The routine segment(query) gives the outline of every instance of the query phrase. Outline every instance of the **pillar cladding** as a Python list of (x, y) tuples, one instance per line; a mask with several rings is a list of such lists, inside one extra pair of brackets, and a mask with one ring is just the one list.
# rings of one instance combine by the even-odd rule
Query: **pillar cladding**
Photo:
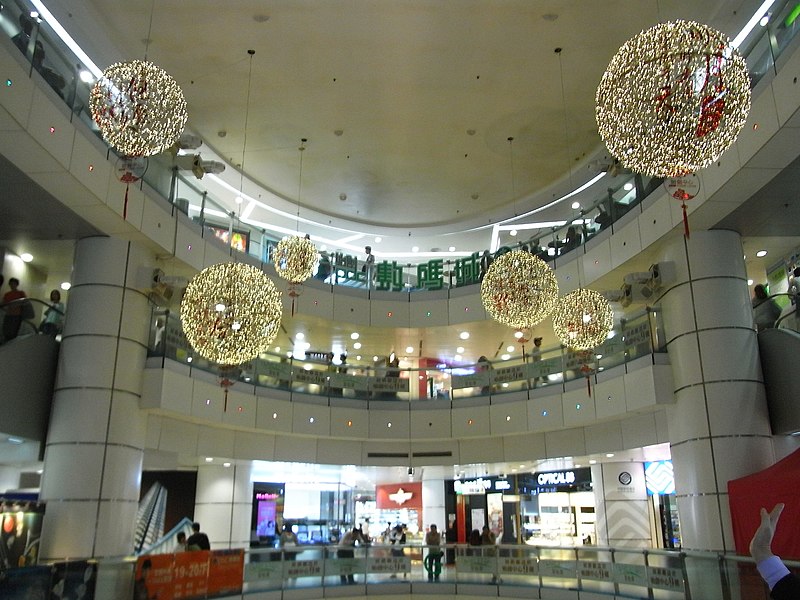
[(645, 484), (644, 465), (638, 461), (625, 463), (605, 463), (592, 466), (592, 483), (595, 497), (596, 537), (595, 544), (602, 546), (609, 546), (621, 548), (649, 548), (655, 545), (651, 537), (649, 503)]
[(61, 347), (45, 455), (41, 495), (47, 506), (42, 535), (40, 560), (47, 561), (69, 558), (103, 558), (130, 555), (133, 548), (134, 523), (138, 506), (147, 415), (139, 409), (143, 370), (146, 357), (150, 312), (147, 298), (143, 291), (149, 284), (155, 260), (151, 253), (127, 241), (105, 237), (90, 237), (76, 243), (72, 285)]
[(691, 239), (677, 238), (665, 249), (664, 260), (674, 263), (676, 277), (661, 298), (667, 347), (673, 372), (675, 404), (667, 412), (683, 548), (727, 552), (734, 549), (727, 489), (727, 481), (761, 470), (773, 463), (774, 459), (765, 395), (740, 237), (733, 231), (692, 231)]
[(225, 466), (213, 464), (199, 466), (198, 471), (194, 519), (200, 523), (201, 528), (209, 537), (212, 549), (247, 548), (251, 539), (253, 500), (253, 484), (251, 478), (251, 464)]

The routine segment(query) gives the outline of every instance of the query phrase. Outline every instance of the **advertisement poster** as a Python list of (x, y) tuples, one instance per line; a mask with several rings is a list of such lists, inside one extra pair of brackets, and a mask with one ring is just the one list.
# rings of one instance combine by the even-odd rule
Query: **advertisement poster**
[(275, 525), (276, 521), (276, 502), (273, 500), (258, 500), (256, 533), (260, 537), (264, 537), (268, 536), (273, 537), (276, 535)]
[(244, 549), (225, 550), (213, 551), (209, 563), (207, 594), (207, 598), (241, 594), (242, 588), (244, 561)]
[[(172, 598), (189, 600), (205, 598), (208, 586), (209, 564), (210, 551), (192, 551), (188, 552), (180, 552), (173, 555), (165, 555), (170, 558), (174, 558), (173, 569), (173, 594)], [(158, 600), (162, 600), (162, 596), (158, 596)]]
[(28, 600), (32, 598), (39, 599), (45, 599), (49, 598), (50, 576), (50, 568), (45, 566), (36, 566), (32, 567), (10, 569), (4, 572), (0, 580), (0, 597), (4, 600)]
[(73, 562), (56, 563), (51, 566), (51, 592), (50, 599), (55, 600), (93, 600), (97, 573), (97, 563), (90, 564), (86, 561), (71, 561)]
[(3, 504), (3, 508), (0, 512), (0, 567), (5, 569), (35, 564), (38, 556), (38, 545), (43, 517), (43, 510), (16, 510)]
[(173, 572), (174, 554), (164, 554), (139, 557), (136, 565), (134, 587), (134, 600), (149, 600), (157, 598), (159, 600), (173, 600)]

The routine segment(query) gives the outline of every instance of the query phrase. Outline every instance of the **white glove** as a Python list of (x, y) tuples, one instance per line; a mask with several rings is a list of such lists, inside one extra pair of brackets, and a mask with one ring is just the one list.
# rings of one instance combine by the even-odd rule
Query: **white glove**
[(761, 522), (750, 543), (750, 553), (757, 563), (773, 555), (771, 548), (771, 544), (776, 528), (778, 520), (785, 505), (778, 502), (769, 514), (765, 508), (760, 509)]

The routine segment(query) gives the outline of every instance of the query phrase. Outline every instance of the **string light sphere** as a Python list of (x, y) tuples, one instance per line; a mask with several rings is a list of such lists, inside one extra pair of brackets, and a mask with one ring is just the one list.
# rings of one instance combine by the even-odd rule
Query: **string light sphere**
[(589, 289), (577, 289), (564, 296), (554, 311), (552, 320), (554, 332), (563, 345), (574, 350), (588, 350), (602, 344), (606, 339), (613, 326), (613, 313), (609, 303), (604, 296), (597, 292)]
[(703, 24), (681, 20), (656, 25), (627, 41), (611, 60), (596, 91), (596, 117), (600, 135), (611, 153), (628, 169), (654, 177), (673, 177), (696, 171), (715, 161), (736, 139), (746, 121), (750, 106), (750, 83), (745, 61), (724, 34)]
[(257, 268), (242, 263), (221, 263), (207, 268), (195, 275), (189, 283), (181, 303), (180, 316), (184, 332), (189, 342), (196, 352), (207, 359), (223, 365), (238, 365), (253, 359), (266, 350), (279, 331), (281, 320), (281, 300), (280, 293), (269, 278)]
[(310, 239), (298, 236), (286, 236), (278, 243), (274, 257), (274, 263), (279, 276), (292, 283), (301, 283), (311, 277), (314, 265), (317, 259), (317, 248)]
[(554, 273), (546, 263), (539, 258), (523, 251), (513, 251), (502, 255), (492, 262), (481, 283), (480, 294), (484, 307), (492, 318), (501, 323), (517, 329), (526, 329), (538, 324), (551, 313), (558, 298), (558, 286)]
[(122, 153), (129, 156), (148, 156), (159, 154), (173, 145), (183, 132), (187, 119), (186, 102), (181, 88), (173, 78), (160, 68), (147, 61), (134, 60), (113, 64), (105, 70), (92, 89), (90, 96), (90, 106), (92, 117), (98, 126), (105, 141)]

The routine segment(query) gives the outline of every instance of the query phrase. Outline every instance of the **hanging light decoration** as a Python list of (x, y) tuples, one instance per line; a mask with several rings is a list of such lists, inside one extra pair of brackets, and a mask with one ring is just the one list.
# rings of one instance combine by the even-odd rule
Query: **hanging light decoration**
[(279, 330), (281, 321), (281, 304), (280, 293), (269, 278), (257, 268), (242, 263), (221, 263), (207, 268), (195, 275), (189, 283), (181, 303), (180, 314), (183, 329), (189, 342), (196, 352), (205, 358), (222, 365), (238, 365), (255, 358), (269, 346)]
[(294, 284), (299, 284), (311, 277), (314, 265), (317, 259), (317, 248), (309, 238), (297, 236), (286, 236), (278, 244), (274, 256), (275, 267), (279, 276)]
[(480, 292), (483, 305), (491, 317), (501, 323), (517, 329), (530, 328), (543, 320), (552, 312), (558, 297), (558, 286), (554, 273), (544, 261), (524, 251), (513, 251), (502, 255), (493, 261), (482, 282)]
[(607, 337), (613, 326), (613, 314), (608, 301), (604, 296), (594, 290), (579, 288), (563, 297), (554, 312), (552, 320), (555, 334), (566, 347), (576, 350), (588, 350), (601, 344)]
[(105, 70), (92, 89), (90, 97), (91, 114), (106, 142), (126, 156), (149, 156), (159, 154), (173, 145), (183, 132), (187, 119), (186, 102), (181, 88), (173, 78), (160, 68), (148, 61), (133, 60), (113, 64)]
[(612, 154), (633, 171), (656, 177), (680, 176), (700, 169), (715, 161), (735, 141), (747, 118), (750, 106), (750, 82), (745, 62), (726, 36), (710, 27), (695, 22), (679, 20), (656, 25), (627, 41), (612, 59), (602, 77), (596, 93), (596, 116), (600, 135)]
[[(274, 265), (278, 275), (290, 283), (288, 293), (292, 300), (292, 315), (294, 315), (295, 307), (295, 299), (300, 295), (303, 282), (313, 275), (313, 270), (318, 258), (317, 248), (306, 234), (303, 238), (299, 234), (294, 236), (286, 236), (278, 243), (274, 257)], [(303, 157), (307, 138), (302, 138), (298, 149), (300, 153), (297, 205), (297, 228), (299, 231), (300, 200), (302, 189)]]

